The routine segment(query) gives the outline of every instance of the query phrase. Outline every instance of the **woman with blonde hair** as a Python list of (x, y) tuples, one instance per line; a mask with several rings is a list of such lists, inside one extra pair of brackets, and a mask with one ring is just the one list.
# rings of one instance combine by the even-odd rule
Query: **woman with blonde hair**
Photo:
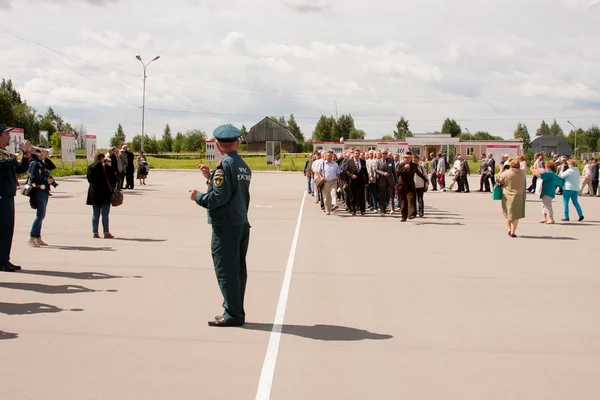
[(502, 187), (502, 209), (507, 223), (508, 231), (508, 235), (513, 238), (517, 238), (516, 231), (519, 219), (525, 218), (525, 186), (526, 176), (525, 171), (520, 169), (520, 162), (517, 158), (512, 158), (504, 165), (509, 164), (510, 168), (504, 171), (496, 177), (496, 183)]

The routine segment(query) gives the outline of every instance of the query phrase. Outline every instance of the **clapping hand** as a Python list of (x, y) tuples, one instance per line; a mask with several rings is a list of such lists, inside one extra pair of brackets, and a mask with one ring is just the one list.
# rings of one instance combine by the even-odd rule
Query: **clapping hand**
[(195, 201), (196, 201), (196, 196), (198, 192), (197, 190), (191, 189), (189, 190), (190, 196), (190, 200)]
[(210, 171), (209, 167), (203, 164), (196, 164), (196, 167), (201, 170), (202, 173), (204, 177), (208, 180), (210, 177)]

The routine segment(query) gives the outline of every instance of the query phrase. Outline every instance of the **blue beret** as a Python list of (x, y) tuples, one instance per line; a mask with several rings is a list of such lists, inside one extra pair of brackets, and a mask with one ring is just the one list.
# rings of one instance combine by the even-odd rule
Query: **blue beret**
[(242, 135), (241, 131), (237, 128), (229, 124), (219, 126), (215, 129), (213, 135), (215, 139), (221, 142), (233, 142), (237, 141), (240, 136)]
[(4, 125), (5, 124), (0, 124), (0, 133), (4, 133), (5, 132), (10, 131), (14, 128), (10, 128)]

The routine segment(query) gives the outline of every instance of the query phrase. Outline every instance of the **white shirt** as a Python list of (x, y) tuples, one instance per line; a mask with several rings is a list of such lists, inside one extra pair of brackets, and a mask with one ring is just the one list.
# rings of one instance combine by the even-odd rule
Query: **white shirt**
[(312, 165), (312, 171), (315, 173), (322, 173), (324, 159), (321, 158), (314, 161)]
[[(340, 174), (340, 170), (339, 167), (337, 163), (333, 161), (329, 162), (325, 162), (324, 165), (324, 174), (322, 174), (326, 181), (334, 180), (338, 180), (337, 179)], [(317, 172), (321, 173), (320, 171)]]
[(526, 161), (521, 161), (520, 164), (520, 169), (525, 172), (526, 172), (527, 165)]

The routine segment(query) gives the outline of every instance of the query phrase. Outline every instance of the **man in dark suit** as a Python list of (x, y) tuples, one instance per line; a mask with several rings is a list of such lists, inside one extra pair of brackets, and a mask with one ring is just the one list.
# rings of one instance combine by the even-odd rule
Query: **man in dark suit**
[(394, 167), (393, 159), (388, 157), (388, 150), (381, 151), (377, 152), (378, 157), (376, 165), (377, 184), (379, 190), (380, 212), (383, 215), (386, 211), (387, 205), (391, 200), (391, 214), (395, 214), (395, 207), (393, 199), (394, 197), (394, 189), (396, 182), (396, 177)]
[(403, 155), (403, 161), (399, 164), (397, 172), (398, 180), (398, 189), (401, 199), (401, 222), (405, 222), (407, 218), (413, 219), (416, 217), (415, 200), (416, 189), (414, 179), (415, 173), (428, 184), (428, 178), (417, 169), (417, 164), (412, 162), (412, 152), (408, 151)]
[(590, 175), (592, 183), (592, 189), (593, 191), (592, 196), (593, 196), (597, 195), (598, 191), (599, 177), (599, 166), (596, 158), (592, 158), (592, 163), (590, 169)]
[(349, 178), (345, 172), (346, 170), (346, 163), (352, 159), (352, 150), (347, 150), (342, 153), (342, 157), (338, 160), (338, 165), (341, 172), (340, 177), (342, 182), (343, 198), (347, 208), (349, 211), (351, 208), (351, 198), (349, 184)]
[(488, 169), (489, 173), (488, 178), (490, 181), (490, 187), (495, 187), (495, 170), (496, 164), (492, 154), (490, 154), (492, 153), (488, 154)]
[(344, 164), (344, 172), (348, 179), (349, 185), (350, 208), (352, 215), (356, 215), (357, 208), (360, 208), (361, 215), (365, 215), (366, 204), (365, 203), (365, 188), (368, 184), (369, 180), (366, 161), (360, 158), (360, 150), (354, 150), (354, 158), (349, 158)]
[(488, 160), (486, 154), (482, 154), (481, 156), (480, 165), (480, 169), (479, 171), (481, 175), (480, 180), (480, 187), (479, 192), (483, 192), (484, 190), (484, 185), (485, 187), (485, 192), (490, 192), (490, 187), (488, 179), (489, 174), (488, 165)]
[(125, 147), (128, 163), (126, 169), (126, 189), (134, 189), (134, 154), (130, 150), (128, 147)]

